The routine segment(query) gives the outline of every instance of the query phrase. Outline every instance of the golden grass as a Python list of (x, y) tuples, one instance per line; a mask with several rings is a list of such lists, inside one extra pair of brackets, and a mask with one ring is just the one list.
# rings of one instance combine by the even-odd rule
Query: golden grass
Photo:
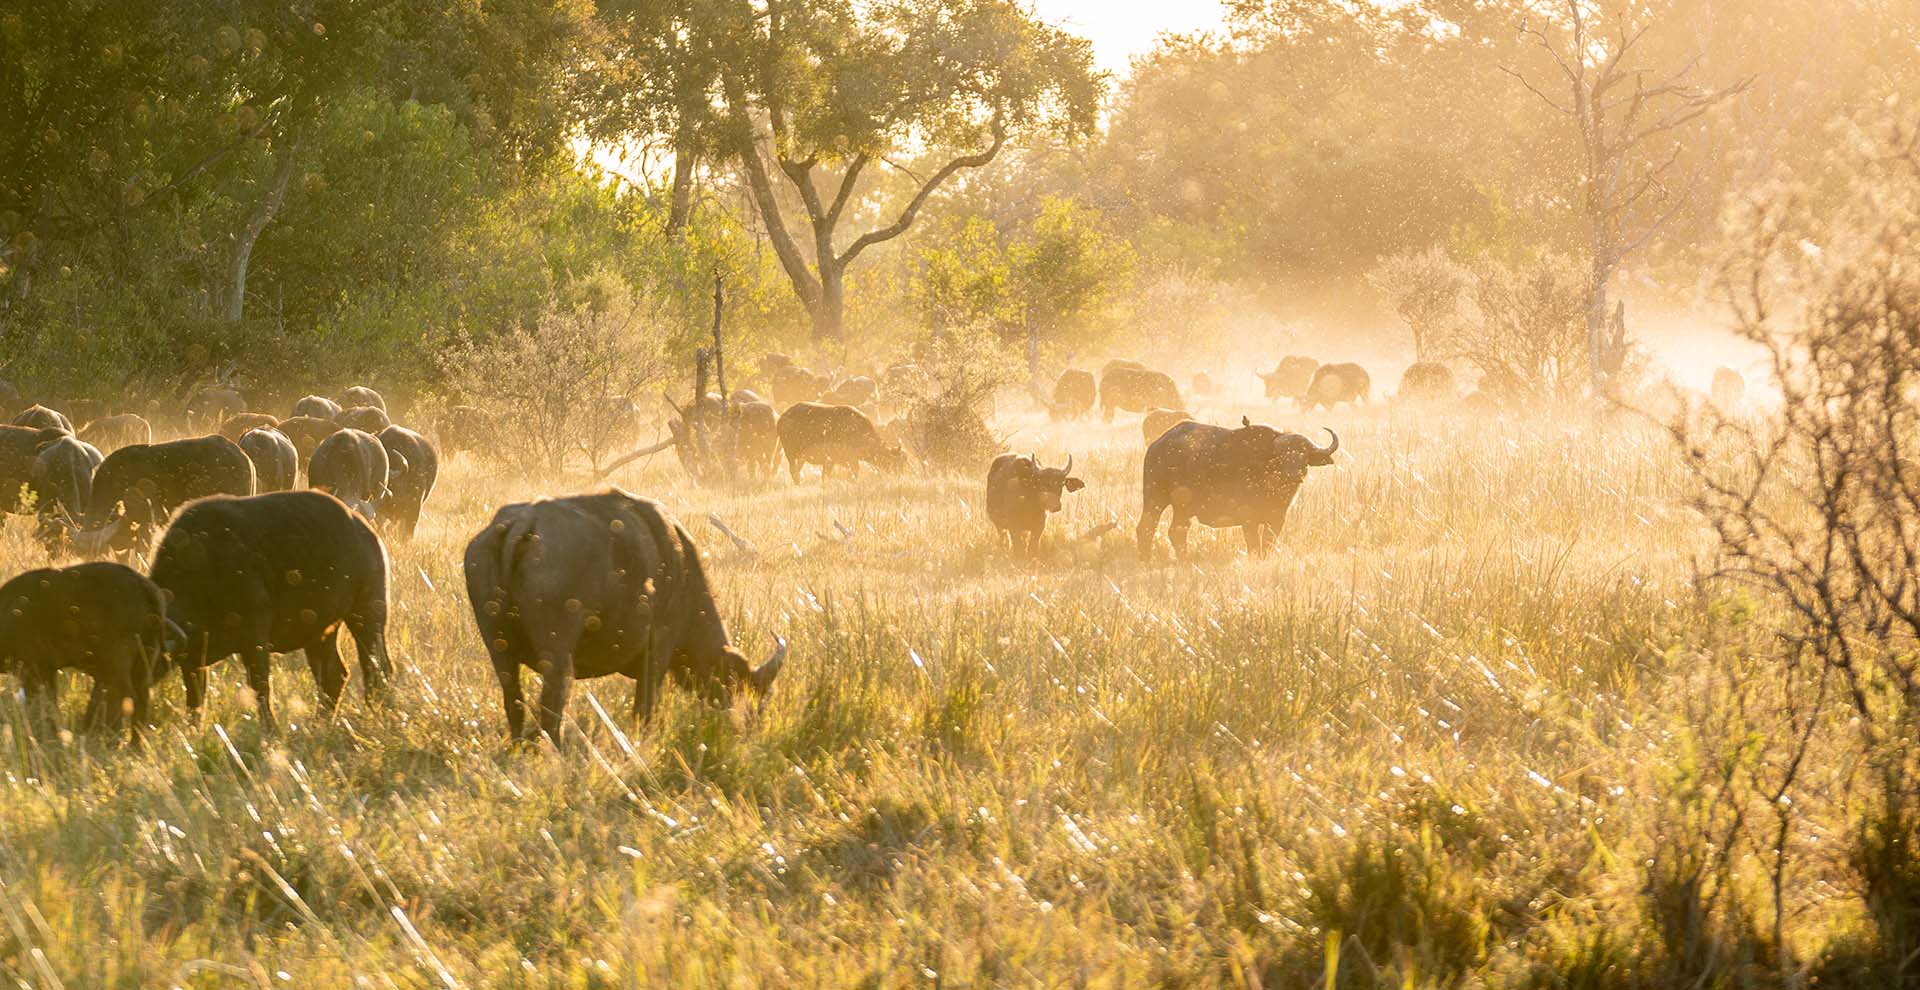
[[(753, 655), (784, 634), (793, 658), (759, 717), (709, 711), (674, 691), (646, 730), (629, 726), (627, 681), (580, 682), (571, 714), (587, 737), (567, 753), (507, 748), (498, 691), (465, 604), (459, 552), (496, 506), (540, 491), (463, 457), (449, 464), (414, 544), (393, 548), (395, 705), (370, 711), (352, 686), (336, 720), (316, 721), (305, 663), (282, 657), (274, 679), (285, 728), (264, 738), (249, 716), (237, 664), (218, 669), (205, 723), (183, 722), (177, 679), (160, 690), (151, 750), (139, 755), (88, 741), (31, 744), (10, 701), (0, 766), (0, 969), (33, 986), (515, 987), (1319, 985), (1329, 970), (1346, 987), (1537, 983), (1584, 965), (1625, 967), (1643, 953), (1633, 912), (1686, 741), (1702, 658), (1744, 648), (1741, 630), (1692, 590), (1688, 561), (1704, 544), (1679, 464), (1657, 433), (1623, 420), (1492, 424), (1376, 408), (1279, 423), (1341, 429), (1341, 461), (1307, 480), (1276, 556), (1247, 560), (1236, 532), (1195, 529), (1196, 561), (1142, 567), (1132, 553), (1140, 458), (1137, 416), (1106, 427), (1012, 419), (1013, 446), (1056, 460), (1070, 449), (1089, 485), (1050, 526), (1049, 558), (1028, 567), (994, 549), (976, 479), (911, 476), (721, 492), (692, 488), (666, 456), (616, 481), (671, 505), (704, 545), (734, 637)], [(0, 574), (40, 562), (17, 520), (0, 545)], [(712, 511), (758, 547), (743, 556), (703, 520)], [(1062, 545), (1109, 518), (1120, 526), (1097, 543)], [(1837, 896), (1807, 880), (1802, 905)]]

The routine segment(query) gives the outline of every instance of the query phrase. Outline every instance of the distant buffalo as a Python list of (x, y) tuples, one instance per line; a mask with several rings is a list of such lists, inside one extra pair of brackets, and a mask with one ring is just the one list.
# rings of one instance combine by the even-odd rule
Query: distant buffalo
[(364, 386), (356, 386), (345, 389), (341, 394), (339, 404), (342, 410), (364, 407), (376, 408), (383, 412), (388, 412), (388, 407), (382, 395), (374, 389)]
[(798, 484), (805, 464), (821, 465), (823, 481), (830, 478), (834, 468), (847, 468), (857, 475), (862, 463), (893, 471), (903, 470), (906, 465), (905, 455), (899, 444), (884, 439), (868, 416), (853, 407), (804, 402), (793, 405), (781, 414), (776, 425), (779, 443), (787, 458), (792, 479)]
[(116, 563), (86, 563), (66, 568), (29, 570), (0, 586), (0, 669), (17, 673), (21, 679), (33, 728), (43, 738), (51, 735), (59, 685), (58, 670), (77, 669), (93, 679), (87, 729), (117, 729), (125, 715), (131, 715), (129, 730), (132, 743), (139, 746), (142, 727), (148, 722), (151, 680), (163, 671), (163, 655), (184, 648), (184, 637), (169, 622), (161, 589), (140, 573)]
[(1352, 363), (1323, 364), (1315, 371), (1302, 404), (1304, 411), (1319, 408), (1331, 409), (1341, 402), (1363, 404), (1369, 401), (1371, 386), (1370, 376), (1360, 365)]
[(874, 404), (878, 397), (879, 391), (877, 384), (872, 378), (862, 375), (848, 378), (838, 383), (820, 397), (819, 401), (825, 404), (864, 407)]
[(137, 414), (127, 413), (102, 417), (86, 424), (78, 433), (78, 437), (106, 453), (131, 445), (152, 443), (152, 427), (146, 419)]
[(1191, 422), (1176, 425), (1148, 448), (1143, 465), (1143, 508), (1136, 534), (1140, 558), (1150, 561), (1160, 519), (1169, 508), (1173, 513), (1168, 535), (1177, 555), (1185, 557), (1188, 531), (1193, 519), (1212, 527), (1240, 526), (1250, 553), (1267, 553), (1283, 524), (1291, 504), (1310, 467), (1330, 465), (1340, 443), (1336, 434), (1327, 448), (1316, 447), (1305, 437), (1243, 420), (1242, 428), (1233, 429)]
[(86, 511), (91, 498), (94, 474), (104, 460), (101, 452), (90, 444), (70, 436), (62, 435), (39, 448), (30, 475), (30, 486), (35, 498), (35, 507), (41, 521), (38, 534), (51, 553), (57, 554), (66, 549), (70, 534), (76, 523)]
[(331, 419), (302, 416), (281, 421), (276, 428), (293, 443), (300, 462), (304, 466), (311, 458), (314, 452), (324, 440), (345, 428)]
[(275, 724), (270, 688), (271, 654), (304, 650), (318, 686), (323, 715), (335, 710), (347, 675), (336, 644), (343, 625), (354, 638), (367, 699), (378, 699), (390, 670), (386, 646), (388, 563), (383, 546), (371, 528), (337, 500), (320, 492), (290, 491), (243, 498), (211, 497), (189, 504), (172, 523), (155, 554), (151, 578), (170, 598), (168, 614), (183, 632), (187, 648), (174, 657), (182, 672), (188, 710), (197, 717), (204, 705), (208, 666), (239, 654), (263, 725)]
[(217, 433), (237, 443), (244, 434), (254, 429), (269, 428), (276, 428), (280, 422), (278, 418), (270, 414), (249, 412), (229, 417), (221, 423)]
[[(730, 643), (698, 551), (686, 529), (668, 515), (659, 503), (616, 491), (505, 506), (468, 545), (465, 557), (466, 584), (475, 620), (501, 686), (510, 739), (535, 739), (542, 733), (557, 746), (573, 680), (621, 674), (636, 681), (632, 718), (641, 725), (649, 719), (667, 675), (712, 702), (727, 703), (742, 686), (764, 697), (787, 656), (782, 640), (769, 660), (756, 670)], [(536, 709), (521, 694), (521, 669), (540, 671), (543, 685)]]
[(231, 417), (247, 411), (246, 401), (238, 390), (226, 385), (214, 385), (199, 388), (189, 397), (184, 411), (190, 427), (211, 432), (221, 423)]
[(989, 519), (1005, 540), (1009, 550), (1023, 557), (1031, 557), (1044, 530), (1047, 514), (1062, 510), (1062, 492), (1076, 492), (1084, 488), (1083, 480), (1071, 476), (1073, 460), (1069, 455), (1065, 466), (1047, 469), (1032, 455), (1002, 454), (993, 461), (988, 473), (986, 487), (986, 508)]
[(215, 494), (252, 495), (256, 479), (251, 461), (237, 445), (224, 437), (212, 435), (149, 445), (133, 445), (108, 454), (94, 475), (93, 490), (81, 531), (74, 535), (75, 546), (84, 554), (96, 556), (112, 551), (118, 553), (145, 552), (175, 509), (195, 499)]
[(308, 464), (308, 487), (331, 495), (370, 521), (376, 518), (382, 504), (389, 495), (390, 460), (386, 448), (375, 435), (356, 429), (343, 429), (322, 441)]
[(0, 512), (17, 512), (22, 504), (22, 496), (27, 493), (38, 454), (43, 447), (66, 436), (60, 430), (41, 430), (9, 425), (0, 426)]
[(1142, 421), (1142, 432), (1144, 442), (1149, 445), (1178, 423), (1192, 420), (1192, 416), (1184, 410), (1154, 409), (1147, 412)]
[(389, 488), (391, 493), (380, 518), (403, 538), (411, 539), (416, 531), (423, 505), (434, 488), (438, 475), (439, 457), (431, 442), (419, 433), (397, 425), (383, 430), (377, 438), (387, 451), (390, 468)]
[(317, 395), (307, 395), (296, 402), (292, 408), (290, 415), (294, 417), (309, 417), (330, 420), (337, 416), (343, 411), (343, 407), (333, 399)]
[(1444, 364), (1436, 362), (1416, 362), (1408, 367), (1402, 376), (1397, 395), (1399, 401), (1416, 404), (1437, 404), (1451, 402), (1457, 397), (1457, 384), (1453, 371)]
[(387, 412), (382, 408), (374, 406), (358, 406), (345, 409), (334, 418), (334, 422), (344, 428), (356, 430), (370, 434), (377, 434), (392, 424)]
[(1304, 400), (1319, 365), (1315, 359), (1303, 356), (1289, 355), (1281, 359), (1273, 372), (1257, 373), (1263, 382), (1265, 396), (1270, 400), (1286, 398)]
[(1091, 414), (1097, 402), (1097, 382), (1092, 372), (1078, 369), (1067, 369), (1061, 373), (1054, 386), (1052, 400), (1049, 406), (1050, 416), (1055, 419), (1081, 419)]
[(774, 367), (769, 372), (770, 384), (776, 406), (784, 407), (801, 402), (817, 402), (832, 386), (831, 376), (817, 374), (805, 368), (791, 365)]
[(1132, 361), (1114, 360), (1104, 366), (1100, 376), (1099, 401), (1104, 419), (1111, 421), (1115, 411), (1144, 412), (1155, 408), (1176, 409), (1184, 408), (1185, 404), (1173, 379), (1169, 376)]
[(296, 485), (299, 465), (298, 453), (291, 440), (274, 427), (263, 427), (247, 431), (239, 437), (238, 444), (254, 465), (256, 476), (256, 490), (261, 493), (290, 490)]
[(15, 415), (12, 420), (12, 425), (39, 430), (52, 429), (71, 434), (75, 432), (72, 424), (68, 417), (57, 410), (41, 405), (35, 404)]

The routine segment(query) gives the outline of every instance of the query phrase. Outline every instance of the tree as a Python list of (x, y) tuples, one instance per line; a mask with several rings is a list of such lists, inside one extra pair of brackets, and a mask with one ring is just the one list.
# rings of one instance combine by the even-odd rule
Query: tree
[(1519, 31), (1547, 55), (1560, 78), (1538, 84), (1517, 68), (1501, 68), (1573, 126), (1589, 269), (1584, 314), (1588, 359), (1595, 392), (1604, 392), (1630, 352), (1623, 321), (1614, 318), (1609, 299), (1611, 280), (1623, 262), (1660, 232), (1691, 199), (1693, 179), (1682, 174), (1683, 132), (1751, 81), (1751, 77), (1717, 89), (1705, 88), (1692, 81), (1702, 53), (1673, 66), (1655, 67), (1643, 64), (1642, 51), (1649, 34), (1660, 23), (1667, 4), (1619, 5), (1607, 27), (1604, 8), (1597, 0), (1551, 0), (1524, 16)]
[[(817, 338), (838, 339), (842, 332), (846, 273), (865, 251), (906, 233), (933, 194), (958, 174), (990, 164), (1012, 136), (1043, 130), (1076, 135), (1091, 132), (1104, 78), (1093, 70), (1089, 43), (1043, 23), (1011, 0), (905, 0), (872, 4), (843, 0), (770, 0), (761, 8), (742, 0), (731, 5), (722, 25), (719, 104), (724, 108), (728, 152), (744, 173), (754, 207), (793, 290), (806, 308)], [(841, 246), (841, 227), (867, 203), (861, 184), (880, 165), (911, 179), (910, 190), (890, 218)], [(806, 226), (805, 246), (790, 230), (785, 194), (796, 198)], [(929, 152), (919, 169), (900, 163), (902, 153), (921, 148), (962, 148), (954, 153)]]
[(1368, 284), (1382, 295), (1407, 327), (1413, 339), (1416, 361), (1438, 360), (1446, 355), (1440, 353), (1448, 335), (1454, 331), (1460, 320), (1461, 304), (1471, 281), (1471, 273), (1451, 259), (1442, 247), (1435, 245), (1422, 252), (1397, 254), (1383, 259), (1367, 276)]

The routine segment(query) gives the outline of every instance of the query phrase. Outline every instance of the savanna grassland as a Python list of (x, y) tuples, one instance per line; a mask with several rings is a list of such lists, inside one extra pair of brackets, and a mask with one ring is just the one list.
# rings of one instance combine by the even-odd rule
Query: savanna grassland
[[(630, 683), (618, 678), (576, 684), (573, 748), (508, 747), (498, 691), (467, 609), (459, 559), (464, 543), (502, 502), (588, 485), (510, 481), (468, 455), (450, 462), (414, 543), (392, 546), (394, 705), (370, 709), (353, 686), (335, 719), (320, 720), (304, 662), (283, 656), (275, 673), (283, 730), (262, 734), (234, 664), (217, 668), (205, 721), (186, 722), (177, 677), (158, 692), (150, 749), (135, 753), (81, 737), (33, 743), (6, 700), (0, 875), (8, 978), (36, 987), (1249, 986), (1663, 985), (1698, 952), (1730, 968), (1769, 965), (1718, 942), (1690, 864), (1725, 856), (1748, 894), (1768, 883), (1759, 850), (1712, 848), (1713, 824), (1752, 796), (1732, 785), (1729, 753), (1783, 727), (1741, 723), (1737, 682), (1751, 633), (1746, 605), (1697, 591), (1691, 562), (1707, 543), (1671, 439), (1629, 415), (1483, 421), (1376, 406), (1313, 416), (1247, 406), (1280, 425), (1340, 430), (1338, 465), (1312, 472), (1275, 556), (1249, 560), (1236, 533), (1195, 528), (1193, 561), (1141, 566), (1131, 550), (1142, 451), (1136, 419), (1062, 426), (1021, 412), (999, 418), (1015, 446), (1056, 462), (1071, 450), (1088, 485), (1053, 522), (1044, 561), (1029, 567), (993, 547), (977, 478), (914, 474), (717, 490), (692, 486), (668, 455), (613, 480), (666, 501), (702, 541), (734, 639), (752, 656), (787, 637), (793, 656), (765, 706), (715, 711), (674, 690), (649, 727), (629, 724)], [(1849, 893), (1792, 871), (1780, 931), (1815, 952), (1856, 923)], [(1796, 818), (1789, 846), (1822, 855), (1836, 810)], [(0, 571), (41, 562), (19, 520), (9, 522)], [(758, 551), (736, 548), (704, 521), (713, 512)], [(72, 725), (85, 692), (69, 682), (63, 721)], [(1241, 408), (1221, 404), (1200, 418), (1237, 421)]]

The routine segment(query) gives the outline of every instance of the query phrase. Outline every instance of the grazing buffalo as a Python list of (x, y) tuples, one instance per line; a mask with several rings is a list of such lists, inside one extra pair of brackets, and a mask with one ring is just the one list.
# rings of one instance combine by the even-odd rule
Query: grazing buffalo
[(1435, 404), (1451, 402), (1457, 397), (1457, 386), (1454, 372), (1443, 363), (1422, 361), (1410, 365), (1402, 375), (1397, 397), (1402, 401), (1417, 404)]
[(338, 405), (345, 411), (358, 407), (367, 407), (376, 408), (384, 412), (388, 411), (387, 405), (381, 394), (370, 387), (362, 386), (354, 386), (343, 391)]
[(345, 409), (333, 419), (341, 428), (357, 430), (370, 434), (376, 434), (393, 424), (385, 410), (374, 406), (359, 406)]
[(436, 430), (441, 449), (451, 458), (464, 451), (478, 453), (486, 449), (497, 434), (497, 426), (491, 414), (481, 408), (469, 405), (449, 407), (440, 418)]
[(106, 453), (135, 444), (147, 444), (152, 442), (152, 428), (148, 421), (140, 415), (127, 413), (107, 416), (88, 423), (79, 430), (78, 437)]
[(323, 441), (345, 428), (332, 420), (313, 417), (294, 417), (283, 421), (275, 428), (293, 443), (301, 464), (305, 465)]
[(58, 569), (31, 569), (0, 586), (0, 668), (20, 675), (35, 733), (50, 736), (57, 702), (59, 669), (78, 669), (93, 681), (86, 728), (118, 730), (122, 718), (131, 714), (130, 741), (138, 747), (142, 727), (147, 723), (151, 679), (164, 672), (164, 654), (182, 649), (185, 639), (169, 621), (162, 591), (150, 579), (120, 564), (95, 562)]
[(306, 395), (293, 404), (290, 417), (310, 417), (331, 420), (343, 411), (343, 407), (333, 399), (318, 395)]
[(854, 407), (802, 402), (790, 407), (779, 416), (776, 427), (779, 446), (786, 454), (792, 479), (798, 484), (805, 464), (821, 465), (823, 480), (829, 479), (835, 467), (849, 468), (857, 475), (862, 462), (893, 472), (906, 467), (905, 454), (899, 444), (884, 439), (867, 416)]
[(88, 556), (145, 551), (173, 511), (193, 499), (220, 494), (250, 496), (256, 488), (252, 462), (236, 444), (222, 436), (213, 435), (154, 444), (127, 446), (107, 456), (94, 474), (93, 489), (81, 530), (73, 538), (77, 549)]
[(1290, 398), (1298, 401), (1304, 400), (1319, 365), (1315, 359), (1303, 356), (1289, 355), (1281, 359), (1274, 371), (1265, 373), (1256, 372), (1263, 381), (1265, 397), (1271, 400)]
[(1061, 373), (1055, 384), (1049, 410), (1052, 419), (1080, 419), (1090, 415), (1097, 401), (1097, 384), (1092, 372), (1077, 369), (1067, 369)]
[(1314, 373), (1305, 398), (1301, 400), (1304, 411), (1319, 408), (1331, 409), (1341, 402), (1361, 404), (1368, 402), (1371, 386), (1370, 376), (1360, 365), (1352, 363), (1322, 364)]
[(848, 378), (835, 385), (818, 400), (824, 404), (863, 407), (869, 406), (875, 403), (879, 394), (879, 387), (871, 377), (862, 375)]
[(1194, 418), (1184, 410), (1154, 409), (1147, 412), (1142, 421), (1142, 431), (1144, 443), (1150, 445), (1167, 431), (1180, 422), (1190, 421)]
[(183, 675), (187, 706), (196, 718), (204, 705), (208, 667), (238, 653), (263, 724), (274, 725), (269, 679), (271, 654), (303, 649), (320, 691), (323, 711), (330, 714), (337, 705), (347, 675), (338, 650), (338, 633), (343, 624), (355, 641), (367, 699), (378, 699), (390, 670), (386, 646), (388, 563), (384, 547), (371, 528), (330, 495), (292, 490), (243, 498), (217, 497), (195, 501), (180, 512), (156, 550), (151, 578), (169, 597), (168, 615), (181, 630), (187, 647), (173, 656)]
[(1250, 553), (1265, 553), (1271, 546), (1310, 467), (1330, 465), (1339, 445), (1337, 434), (1326, 448), (1315, 447), (1307, 438), (1263, 425), (1253, 425), (1243, 418), (1243, 427), (1232, 429), (1193, 422), (1180, 423), (1147, 448), (1143, 466), (1143, 508), (1136, 534), (1140, 558), (1150, 561), (1160, 518), (1169, 507), (1174, 512), (1168, 536), (1178, 556), (1185, 557), (1187, 533), (1194, 518), (1211, 527), (1241, 526)]
[(391, 496), (382, 509), (382, 519), (404, 538), (411, 539), (415, 532), (422, 509), (437, 480), (439, 459), (434, 446), (421, 434), (396, 425), (382, 431), (377, 437), (388, 454)]
[(801, 402), (817, 402), (832, 386), (831, 376), (816, 374), (805, 368), (788, 365), (773, 369), (769, 374), (774, 401), (777, 406), (789, 406)]
[(198, 429), (212, 430), (219, 424), (231, 417), (247, 411), (246, 403), (241, 393), (229, 386), (216, 385), (199, 388), (190, 396), (184, 410), (189, 425)]
[(1110, 421), (1115, 411), (1144, 412), (1156, 408), (1179, 409), (1185, 406), (1173, 378), (1132, 361), (1114, 360), (1105, 365), (1101, 373), (1099, 401), (1104, 419)]
[[(771, 658), (757, 670), (731, 645), (697, 550), (688, 532), (654, 501), (616, 491), (504, 506), (466, 548), (465, 577), (476, 622), (500, 682), (510, 738), (532, 739), (543, 733), (557, 746), (572, 681), (620, 673), (636, 681), (632, 716), (637, 725), (648, 721), (666, 676), (710, 701), (725, 704), (741, 686), (765, 696), (785, 659), (787, 645), (781, 640)], [(537, 669), (544, 678), (537, 711), (530, 711), (521, 691), (521, 668)]]
[(30, 473), (30, 488), (35, 498), (35, 507), (40, 519), (39, 536), (50, 552), (57, 555), (66, 549), (69, 533), (90, 503), (94, 475), (103, 460), (102, 453), (91, 445), (70, 436), (63, 435), (39, 448)]
[(343, 429), (322, 441), (307, 466), (308, 487), (330, 494), (370, 521), (375, 519), (381, 505), (390, 493), (390, 458), (385, 447), (375, 435), (356, 429)]
[(38, 430), (52, 429), (71, 434), (75, 432), (71, 422), (63, 413), (45, 406), (36, 404), (25, 409), (12, 418), (12, 425)]
[(987, 478), (986, 508), (989, 519), (1007, 542), (1008, 549), (1024, 557), (1031, 557), (1044, 530), (1047, 514), (1062, 510), (1062, 492), (1076, 492), (1084, 488), (1083, 480), (1070, 476), (1073, 460), (1070, 455), (1062, 468), (1044, 468), (1034, 455), (1001, 454), (991, 463)]
[(1744, 401), (1747, 385), (1742, 375), (1736, 370), (1725, 367), (1717, 367), (1713, 373), (1711, 381), (1710, 399), (1713, 406), (1723, 413), (1736, 411)]
[(67, 436), (59, 430), (43, 430), (8, 425), (0, 427), (0, 512), (18, 512), (23, 502), (22, 496), (29, 491), (32, 476), (39, 452), (45, 446)]
[(299, 463), (298, 453), (291, 440), (277, 429), (266, 427), (247, 431), (238, 440), (238, 444), (253, 464), (257, 480), (256, 489), (261, 493), (291, 490), (296, 485)]
[(218, 433), (237, 443), (241, 436), (252, 430), (265, 428), (269, 429), (276, 428), (280, 422), (278, 418), (269, 414), (249, 412), (229, 417), (221, 423)]

